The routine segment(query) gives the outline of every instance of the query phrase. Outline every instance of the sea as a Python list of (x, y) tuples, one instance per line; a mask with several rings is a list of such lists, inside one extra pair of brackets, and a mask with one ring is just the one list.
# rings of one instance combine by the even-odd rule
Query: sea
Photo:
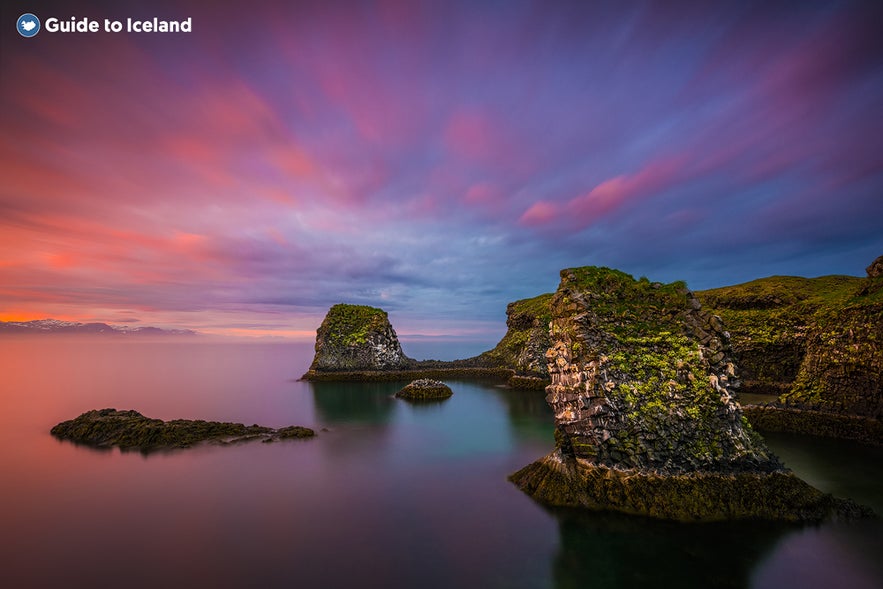
[[(122, 338), (58, 339), (0, 339), (0, 586), (11, 588), (195, 587), (564, 588), (675, 587), (679, 588), (876, 589), (883, 587), (882, 520), (812, 525), (751, 522), (684, 524), (606, 513), (548, 509), (536, 503), (508, 481), (507, 476), (553, 449), (553, 418), (541, 392), (511, 390), (494, 382), (448, 381), (455, 395), (439, 403), (414, 405), (393, 396), (405, 383), (312, 383), (299, 380), (312, 359), (312, 343), (271, 342), (131, 341)], [(256, 442), (149, 453), (97, 450), (52, 438), (50, 428), (89, 409), (134, 409), (150, 417), (219, 420), (279, 427), (298, 424), (316, 429), (317, 438), (265, 444)], [(824, 491), (852, 498), (883, 514), (883, 450), (851, 443), (804, 436), (765, 435), (772, 449), (800, 476)], [(453, 359), (493, 346), (444, 341), (403, 343), (411, 357)]]

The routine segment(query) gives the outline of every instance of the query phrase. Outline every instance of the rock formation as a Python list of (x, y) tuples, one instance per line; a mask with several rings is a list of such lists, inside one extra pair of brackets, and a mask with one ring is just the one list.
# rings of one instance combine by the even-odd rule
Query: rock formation
[(490, 360), (480, 356), (462, 360), (447, 361), (431, 360), (416, 361), (405, 356), (386, 312), (375, 307), (339, 304), (332, 306), (317, 331), (314, 358), (309, 370), (302, 378), (313, 381), (381, 381), (426, 378), (486, 378), (506, 380), (515, 374), (515, 370), (505, 365), (503, 360)]
[(394, 330), (385, 311), (369, 306), (337, 304), (330, 309), (317, 331), (315, 354), (310, 370), (329, 372), (378, 370), (400, 370), (411, 366), (415, 363), (405, 356)]
[(544, 354), (549, 347), (549, 323), (551, 319), (550, 303), (552, 294), (544, 294), (533, 298), (516, 301), (507, 305), (507, 332), (494, 349), (483, 353), (477, 359), (482, 363), (489, 366), (501, 366), (514, 369), (521, 376), (548, 378), (548, 371)]
[(733, 336), (734, 355), (748, 384), (746, 392), (774, 393), (778, 396), (776, 404), (763, 409), (747, 408), (747, 414), (763, 428), (850, 438), (877, 444), (882, 443), (883, 419), (883, 278), (880, 274), (883, 261), (881, 256), (867, 268), (868, 277), (864, 279), (842, 276), (829, 276), (811, 279), (791, 277), (771, 277), (740, 285), (706, 291), (700, 294), (703, 301), (721, 315)]
[(238, 423), (220, 422), (197, 420), (180, 420), (164, 421), (146, 417), (134, 410), (101, 409), (89, 411), (72, 420), (62, 422), (51, 428), (51, 434), (55, 437), (98, 448), (118, 447), (124, 450), (138, 450), (145, 452), (189, 447), (200, 442), (230, 443), (258, 439), (269, 442), (285, 439), (313, 437), (316, 433), (308, 428), (297, 426), (275, 429), (256, 425), (248, 426)]
[(615, 510), (673, 519), (729, 519), (745, 517), (798, 520), (821, 519), (841, 509), (844, 504), (816, 490), (787, 471), (748, 424), (734, 398), (737, 371), (730, 354), (728, 338), (720, 318), (706, 311), (683, 283), (663, 285), (605, 268), (588, 267), (562, 270), (560, 286), (551, 301), (551, 345), (546, 355), (552, 384), (546, 388), (546, 399), (555, 412), (557, 447), (552, 454), (512, 475), (512, 481), (539, 501), (550, 504)]
[(443, 382), (436, 380), (423, 378), (415, 380), (396, 393), (396, 397), (414, 401), (437, 400), (446, 399), (452, 396), (453, 393), (450, 388)]

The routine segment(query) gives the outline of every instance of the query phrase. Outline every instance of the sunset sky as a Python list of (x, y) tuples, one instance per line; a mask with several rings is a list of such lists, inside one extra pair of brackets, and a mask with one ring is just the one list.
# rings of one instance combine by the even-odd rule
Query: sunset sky
[[(732, 284), (772, 274), (859, 274), (883, 249), (883, 2), (597, 2), (436, 1), (324, 2), (212, 2), (204, 9), (185, 2), (21, 3), (3, 8), (0, 41), (0, 320), (54, 318), (190, 328), (216, 334), (311, 336), (329, 306), (340, 301), (386, 308), (400, 334), (445, 335), (492, 339), (503, 333), (506, 302), (555, 290), (561, 267), (602, 264), (661, 281), (684, 279), (694, 290)], [(25, 11), (38, 16), (193, 20), (190, 34), (15, 34), (15, 20)]]

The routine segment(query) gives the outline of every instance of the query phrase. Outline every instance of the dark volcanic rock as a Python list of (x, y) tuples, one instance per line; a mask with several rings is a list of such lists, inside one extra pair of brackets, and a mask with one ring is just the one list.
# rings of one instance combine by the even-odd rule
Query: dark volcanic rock
[(258, 439), (268, 442), (283, 439), (314, 437), (315, 432), (308, 428), (297, 426), (275, 429), (256, 425), (248, 426), (238, 423), (218, 422), (198, 420), (177, 420), (165, 421), (149, 418), (133, 410), (102, 409), (89, 411), (72, 420), (62, 422), (51, 429), (51, 434), (59, 438), (94, 447), (105, 448), (116, 446), (124, 450), (134, 449), (145, 452), (164, 449), (185, 448), (204, 441), (227, 443)]
[(399, 370), (414, 366), (414, 361), (404, 355), (395, 332), (390, 323), (386, 312), (380, 309), (368, 306), (337, 304), (330, 309), (317, 331), (314, 359), (309, 371), (322, 372), (363, 371), (378, 370)]
[(450, 388), (443, 382), (436, 380), (423, 378), (415, 380), (396, 393), (395, 397), (411, 400), (436, 400), (449, 398), (453, 394)]
[(848, 505), (825, 495), (790, 474), (748, 424), (734, 398), (737, 371), (730, 355), (728, 336), (719, 317), (705, 311), (683, 283), (664, 285), (605, 268), (589, 267), (563, 270), (561, 283), (552, 300), (551, 346), (547, 353), (552, 384), (546, 388), (546, 399), (555, 412), (557, 448), (552, 454), (513, 475), (512, 480), (537, 499), (548, 504), (608, 509), (674, 519), (727, 519), (745, 517), (784, 519), (819, 519), (835, 512), (850, 512)]

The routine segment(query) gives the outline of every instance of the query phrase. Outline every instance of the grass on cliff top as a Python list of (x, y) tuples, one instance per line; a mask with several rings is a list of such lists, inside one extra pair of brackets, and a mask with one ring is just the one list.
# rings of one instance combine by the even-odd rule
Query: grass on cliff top
[(807, 310), (828, 306), (842, 306), (855, 302), (860, 302), (857, 292), (866, 279), (850, 276), (832, 275), (815, 278), (806, 278), (790, 276), (775, 276), (759, 279), (742, 284), (701, 291), (698, 295), (709, 307), (739, 310), (755, 310), (780, 308), (799, 304)]
[(796, 334), (819, 322), (836, 321), (840, 311), (848, 307), (883, 304), (883, 289), (872, 290), (867, 294), (860, 294), (862, 287), (873, 284), (867, 279), (849, 276), (834, 275), (815, 278), (776, 276), (764, 278), (741, 284), (698, 292), (697, 296), (705, 307), (720, 315), (736, 341), (746, 339), (758, 343), (778, 343), (790, 341)]
[(645, 276), (636, 280), (633, 276), (621, 271), (605, 267), (587, 266), (562, 270), (559, 290), (568, 289), (586, 294), (593, 299), (593, 307), (600, 316), (626, 318), (633, 315), (649, 317), (657, 315), (659, 311), (685, 308), (686, 300), (685, 294), (688, 290), (683, 280), (667, 284), (649, 281)]
[(545, 293), (532, 298), (519, 300), (512, 303), (515, 313), (528, 315), (537, 318), (541, 324), (547, 324), (551, 319), (551, 313), (550, 302), (554, 293)]
[(337, 304), (331, 307), (322, 324), (320, 331), (324, 329), (326, 336), (335, 342), (346, 346), (365, 343), (368, 334), (375, 330), (382, 329), (388, 322), (388, 314), (381, 309), (363, 305)]

